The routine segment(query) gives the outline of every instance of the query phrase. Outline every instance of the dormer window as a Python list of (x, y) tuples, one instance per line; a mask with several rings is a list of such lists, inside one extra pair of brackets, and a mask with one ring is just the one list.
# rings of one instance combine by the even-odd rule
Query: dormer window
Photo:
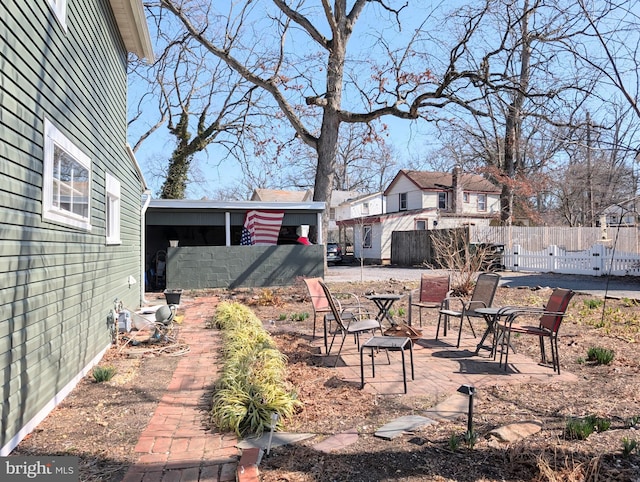
[(407, 193), (400, 193), (399, 196), (399, 210), (403, 211), (408, 209), (407, 197)]

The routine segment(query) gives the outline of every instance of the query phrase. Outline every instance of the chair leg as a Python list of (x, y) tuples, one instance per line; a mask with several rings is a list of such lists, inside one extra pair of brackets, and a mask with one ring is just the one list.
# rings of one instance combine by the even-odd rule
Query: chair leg
[[(560, 371), (559, 354), (558, 348), (557, 337), (553, 336), (550, 336), (550, 341), (552, 349), (552, 354), (554, 367), (554, 371), (556, 371), (558, 375), (560, 375)], [(554, 346), (555, 348), (555, 354), (554, 351)]]
[(343, 349), (344, 342), (347, 336), (347, 333), (343, 333), (342, 340), (339, 350), (336, 356), (336, 359), (334, 364), (334, 368), (336, 367), (341, 353), (342, 347)]
[(316, 325), (317, 315), (314, 311), (313, 329), (312, 340), (312, 341), (315, 340), (316, 329)]
[(544, 338), (543, 336), (539, 336), (539, 343), (540, 347), (541, 357), (540, 359), (541, 363), (546, 364), (546, 353), (544, 343)]
[(500, 357), (499, 366), (502, 366), (502, 360), (504, 354), (504, 363), (505, 363), (504, 367), (506, 372), (508, 365), (508, 354), (510, 345), (510, 341), (511, 331), (505, 329), (502, 334), (501, 345), (501, 352)]
[(471, 330), (474, 337), (475, 338), (477, 338), (477, 336), (474, 329), (471, 319), (468, 315), (467, 318), (467, 320), (469, 324)]
[(461, 338), (462, 328), (464, 321), (464, 314), (463, 314), (460, 319), (460, 323), (458, 337), (457, 343), (456, 347), (460, 348)]
[(445, 320), (443, 325), (443, 329), (444, 333), (443, 336), (446, 336), (446, 330), (447, 318), (448, 316), (441, 313), (439, 313), (437, 325), (436, 334), (435, 339), (438, 340), (441, 323), (443, 317), (444, 315)]
[[(334, 332), (331, 342), (326, 352), (326, 355), (329, 355), (333, 346), (337, 332)], [(347, 335), (343, 335), (343, 341), (345, 336)]]

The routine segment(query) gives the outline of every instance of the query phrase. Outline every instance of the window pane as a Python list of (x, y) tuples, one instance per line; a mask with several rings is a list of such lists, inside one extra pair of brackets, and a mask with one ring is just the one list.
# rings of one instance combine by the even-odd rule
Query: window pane
[(61, 209), (83, 217), (88, 217), (88, 184), (89, 172), (85, 168), (62, 149), (56, 145), (54, 147), (54, 167), (53, 180), (54, 184), (53, 205)]
[(406, 210), (407, 208), (407, 193), (400, 193), (399, 196), (399, 208), (402, 210)]
[(363, 226), (363, 247), (366, 248), (371, 248), (371, 226)]
[(481, 211), (486, 211), (486, 195), (482, 194), (478, 194), (478, 210)]

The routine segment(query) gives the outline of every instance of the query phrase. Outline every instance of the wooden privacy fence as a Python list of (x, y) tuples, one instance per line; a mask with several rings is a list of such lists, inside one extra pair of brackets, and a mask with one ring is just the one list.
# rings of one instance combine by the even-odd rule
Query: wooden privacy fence
[(432, 265), (433, 249), (430, 235), (430, 231), (421, 230), (415, 231), (396, 231), (392, 232), (391, 249), (391, 261), (392, 265), (405, 266)]
[(640, 232), (637, 227), (574, 227), (552, 226), (533, 227), (507, 226), (470, 226), (469, 238), (471, 242), (501, 244), (508, 248), (518, 245), (527, 250), (534, 251), (544, 250), (548, 246), (557, 246), (569, 251), (579, 251), (586, 250), (597, 244), (602, 244), (621, 252), (640, 253)]

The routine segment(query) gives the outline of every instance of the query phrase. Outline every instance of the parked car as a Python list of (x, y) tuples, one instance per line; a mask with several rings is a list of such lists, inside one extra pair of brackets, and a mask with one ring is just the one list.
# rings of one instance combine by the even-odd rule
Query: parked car
[(340, 245), (336, 243), (327, 243), (326, 247), (327, 251), (327, 262), (334, 263), (338, 263), (342, 261), (342, 250)]

